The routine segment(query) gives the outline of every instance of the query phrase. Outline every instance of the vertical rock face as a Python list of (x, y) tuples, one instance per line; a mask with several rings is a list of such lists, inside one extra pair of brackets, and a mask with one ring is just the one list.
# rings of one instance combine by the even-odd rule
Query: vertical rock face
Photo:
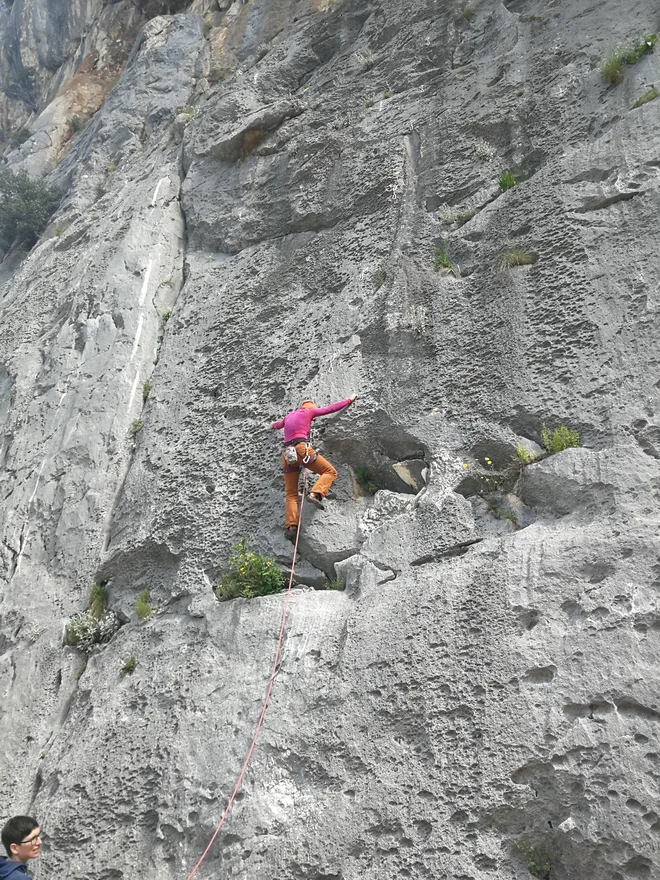
[[(5, 131), (25, 121), (17, 107), (30, 107), (33, 138), (5, 152), (9, 165), (50, 176), (66, 193), (49, 231), (19, 266), (5, 264), (0, 284), (0, 616), (3, 813), (34, 812), (49, 835), (40, 870), (49, 875), (179, 878), (191, 869), (221, 816), (252, 736), (270, 673), (283, 596), (217, 604), (212, 591), (240, 537), (288, 566), (278, 442), (267, 424), (310, 396), (321, 404), (359, 392), (355, 405), (316, 428), (315, 441), (340, 472), (334, 500), (304, 516), (299, 573), (272, 702), (239, 799), (199, 876), (328, 880), (391, 877), (523, 880), (538, 849), (551, 848), (552, 878), (658, 878), (658, 527), (657, 224), (659, 123), (655, 102), (632, 106), (658, 79), (658, 55), (646, 55), (609, 88), (597, 68), (614, 44), (636, 45), (657, 26), (653, 4), (474, 4), (309, 0), (141, 4), (0, 2), (0, 70)], [(60, 98), (78, 90), (81, 60), (94, 50), (102, 60), (137, 35), (130, 54), (116, 55), (116, 82), (82, 132), (56, 141), (74, 111)], [(91, 582), (104, 583), (122, 628), (88, 655), (62, 644), (65, 621), (86, 607)], [(514, 464), (517, 445), (538, 452), (542, 426), (576, 428), (584, 444), (527, 465)], [(134, 601), (146, 588), (157, 611), (140, 623)], [(366, 467), (379, 491), (365, 494), (352, 475)], [(340, 574), (346, 592), (313, 590)], [(503, 193), (497, 179), (508, 168), (518, 183)], [(515, 248), (526, 265), (503, 266)], [(136, 672), (119, 676), (131, 654)]]

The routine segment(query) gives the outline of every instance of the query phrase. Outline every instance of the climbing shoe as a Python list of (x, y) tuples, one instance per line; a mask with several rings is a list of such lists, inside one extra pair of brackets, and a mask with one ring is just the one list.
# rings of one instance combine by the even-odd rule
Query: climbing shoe
[(295, 542), (298, 528), (297, 526), (290, 526), (285, 528), (284, 535), (286, 539), (292, 542)]
[(323, 502), (323, 498), (316, 493), (310, 492), (308, 496), (311, 503), (315, 505), (318, 509), (323, 510), (325, 509)]

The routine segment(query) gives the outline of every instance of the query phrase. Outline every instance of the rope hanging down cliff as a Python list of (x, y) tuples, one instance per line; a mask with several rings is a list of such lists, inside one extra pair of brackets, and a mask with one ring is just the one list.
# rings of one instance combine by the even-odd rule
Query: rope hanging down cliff
[(282, 616), (277, 644), (270, 677), (263, 705), (251, 743), (234, 788), (219, 822), (207, 846), (192, 870), (185, 880), (192, 880), (210, 850), (222, 827), (230, 811), (232, 805), (237, 795), (248, 767), (260, 731), (263, 723), (277, 671), (287, 617), (294, 574), (303, 509), (307, 484), (307, 470), (304, 470), (303, 485), (303, 490), (300, 507), (300, 518), (298, 522), (290, 574)]

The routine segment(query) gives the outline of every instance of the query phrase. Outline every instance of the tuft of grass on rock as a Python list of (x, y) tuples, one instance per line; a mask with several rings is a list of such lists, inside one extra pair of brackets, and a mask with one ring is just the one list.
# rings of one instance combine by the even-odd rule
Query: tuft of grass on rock
[(132, 436), (135, 436), (142, 430), (143, 424), (142, 420), (138, 419), (134, 419), (131, 424), (130, 432)]
[(624, 65), (635, 65), (642, 57), (653, 52), (657, 41), (657, 34), (651, 34), (646, 36), (639, 44), (631, 49), (624, 49), (620, 48), (615, 50), (601, 63), (600, 70), (602, 77), (611, 85), (617, 85), (622, 82), (624, 75)]
[(143, 620), (150, 618), (153, 610), (150, 600), (149, 590), (145, 588), (139, 595), (135, 603), (135, 610), (138, 617)]
[(132, 675), (135, 670), (136, 666), (136, 656), (133, 651), (123, 665), (120, 671), (120, 677), (123, 678), (128, 675)]
[(653, 86), (635, 101), (633, 105), (633, 109), (640, 107), (656, 99), (660, 95), (660, 91), (654, 86)]
[(507, 169), (498, 177), (498, 183), (501, 191), (503, 192), (516, 186), (517, 182), (514, 175), (511, 171)]
[(377, 290), (385, 283), (387, 276), (385, 271), (379, 268), (374, 274), (373, 280), (375, 289)]
[(107, 611), (108, 601), (108, 593), (105, 587), (93, 582), (90, 589), (89, 606), (89, 612), (95, 620), (100, 621), (105, 615)]
[(576, 430), (572, 430), (563, 425), (552, 430), (543, 425), (541, 432), (541, 438), (543, 445), (549, 454), (555, 454), (569, 448), (581, 447), (579, 434)]
[(527, 252), (519, 248), (511, 247), (501, 252), (498, 257), (498, 268), (503, 269), (512, 268), (516, 266), (527, 265), (531, 265), (534, 261), (534, 255)]
[(325, 590), (344, 591), (346, 587), (344, 580), (339, 576), (331, 580), (326, 581), (325, 586)]
[(143, 385), (143, 389), (142, 393), (143, 399), (146, 402), (149, 396), (151, 389), (151, 382), (147, 379)]
[(462, 10), (462, 15), (468, 22), (472, 20), (475, 14), (473, 8), (469, 6), (465, 6)]
[(439, 271), (443, 270), (448, 271), (453, 271), (454, 265), (449, 254), (447, 243), (443, 241), (436, 249), (436, 256), (434, 262), (434, 270)]

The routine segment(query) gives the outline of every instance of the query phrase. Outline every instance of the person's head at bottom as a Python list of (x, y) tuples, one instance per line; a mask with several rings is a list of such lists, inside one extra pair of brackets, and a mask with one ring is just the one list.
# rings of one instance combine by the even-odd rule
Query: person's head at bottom
[[(34, 818), (26, 816), (14, 816), (3, 827), (0, 835), (7, 854), (7, 859), (0, 861), (0, 878), (8, 877), (17, 869), (26, 865), (28, 861), (39, 856), (42, 843), (39, 825)], [(16, 880), (24, 871), (24, 869), (16, 875)]]
[(301, 406), (302, 409), (311, 409), (316, 407), (315, 402), (310, 399), (306, 399), (302, 401)]

